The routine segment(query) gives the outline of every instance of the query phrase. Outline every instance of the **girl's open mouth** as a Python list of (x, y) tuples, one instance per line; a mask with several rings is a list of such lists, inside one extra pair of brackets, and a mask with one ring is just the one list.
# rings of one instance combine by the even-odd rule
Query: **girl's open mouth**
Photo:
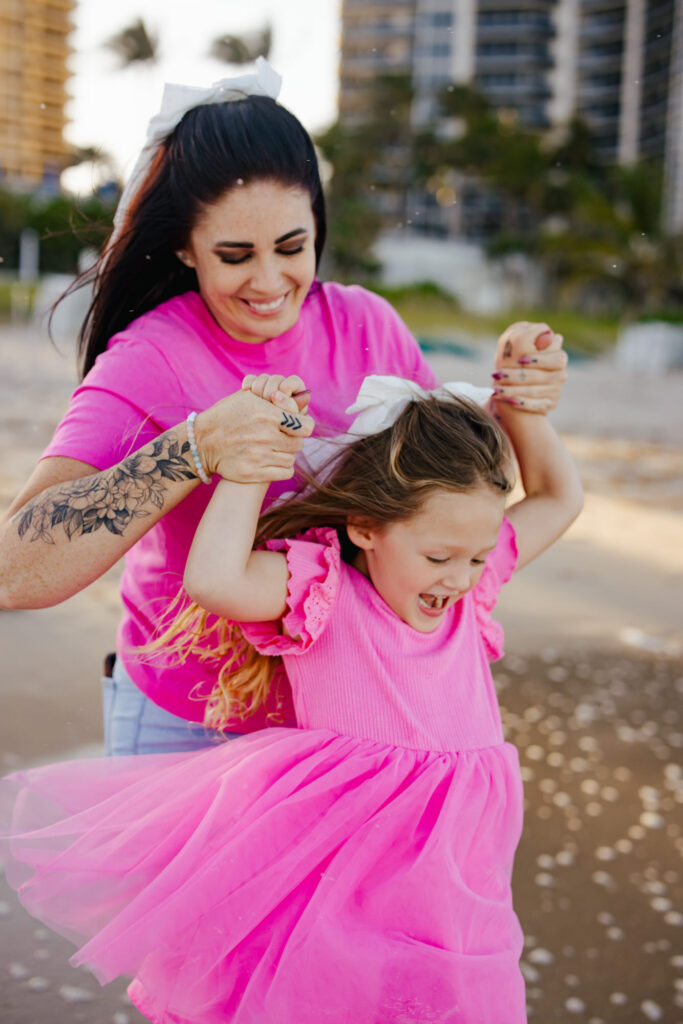
[(442, 613), (448, 604), (449, 595), (438, 595), (425, 593), (418, 595), (418, 605), (423, 613), (430, 615), (438, 615)]

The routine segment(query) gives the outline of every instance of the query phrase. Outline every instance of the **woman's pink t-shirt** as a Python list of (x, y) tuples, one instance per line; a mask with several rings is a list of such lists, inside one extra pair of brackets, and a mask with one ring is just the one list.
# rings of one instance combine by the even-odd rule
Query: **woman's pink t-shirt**
[[(350, 422), (344, 411), (353, 401), (365, 375), (392, 374), (411, 379), (428, 388), (435, 386), (435, 378), (408, 329), (387, 301), (359, 287), (316, 282), (307, 297), (297, 323), (286, 333), (258, 345), (235, 341), (219, 327), (196, 291), (175, 297), (134, 321), (112, 339), (76, 392), (43, 457), (57, 456), (77, 459), (104, 471), (170, 428), (184, 421), (191, 410), (200, 411), (239, 389), (246, 373), (299, 373), (313, 392), (309, 411), (327, 433), (342, 433)], [(168, 513), (127, 552), (121, 585), (124, 610), (116, 647), (134, 683), (158, 705), (190, 721), (203, 720), (203, 701), (190, 693), (200, 682), (205, 695), (212, 687), (219, 666), (193, 658), (181, 665), (142, 659), (135, 649), (149, 642), (159, 621), (181, 587), (185, 563), (193, 535), (213, 489), (202, 485)], [(229, 727), (250, 732), (269, 723), (266, 710)], [(294, 717), (290, 692), (280, 684), (285, 721)], [(290, 486), (286, 482), (273, 484), (268, 492), (271, 500)]]

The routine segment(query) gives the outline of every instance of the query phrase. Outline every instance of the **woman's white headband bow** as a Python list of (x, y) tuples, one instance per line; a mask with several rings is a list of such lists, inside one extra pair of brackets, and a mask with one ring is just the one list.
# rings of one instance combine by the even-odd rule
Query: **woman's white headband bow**
[(114, 230), (111, 241), (120, 233), (128, 209), (147, 173), (160, 144), (174, 129), (189, 110), (199, 106), (239, 100), (251, 95), (258, 95), (276, 99), (281, 88), (282, 78), (262, 56), (255, 61), (255, 73), (223, 79), (206, 88), (167, 83), (164, 88), (160, 111), (150, 119), (147, 130), (147, 140), (140, 154), (121, 196), (114, 218)]

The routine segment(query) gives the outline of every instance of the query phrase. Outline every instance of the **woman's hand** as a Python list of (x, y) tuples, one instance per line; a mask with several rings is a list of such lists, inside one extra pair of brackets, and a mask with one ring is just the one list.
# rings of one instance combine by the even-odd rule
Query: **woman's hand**
[[(257, 377), (246, 377), (241, 391), (225, 398), (198, 415), (195, 421), (195, 434), (202, 464), (209, 475), (217, 473), (226, 479), (241, 483), (254, 483), (289, 479), (293, 474), (295, 457), (303, 446), (303, 439), (312, 433), (315, 421), (305, 414), (309, 397), (299, 376), (264, 375)], [(297, 392), (305, 392), (296, 398), (290, 397)]]
[(562, 348), (563, 338), (544, 323), (517, 322), (506, 329), (499, 339), (496, 356), (495, 371), (492, 375), (495, 392), (493, 397), (495, 404), (508, 405), (525, 412), (545, 414), (556, 407), (566, 378), (567, 355)]

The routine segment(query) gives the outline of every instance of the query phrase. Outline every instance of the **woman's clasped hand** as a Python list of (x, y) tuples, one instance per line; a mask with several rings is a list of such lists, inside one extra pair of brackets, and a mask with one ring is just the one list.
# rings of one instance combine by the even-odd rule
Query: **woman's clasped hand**
[[(306, 413), (309, 397), (300, 378), (296, 376), (261, 376), (257, 378), (251, 375), (245, 379), (240, 391), (220, 401), (196, 417), (195, 432), (202, 463), (209, 475), (217, 474), (223, 478), (245, 483), (286, 480), (292, 476), (296, 457), (303, 447), (304, 439), (312, 434), (315, 421)], [(267, 392), (261, 382), (269, 381)], [(260, 402), (259, 398), (267, 398), (267, 403)]]

